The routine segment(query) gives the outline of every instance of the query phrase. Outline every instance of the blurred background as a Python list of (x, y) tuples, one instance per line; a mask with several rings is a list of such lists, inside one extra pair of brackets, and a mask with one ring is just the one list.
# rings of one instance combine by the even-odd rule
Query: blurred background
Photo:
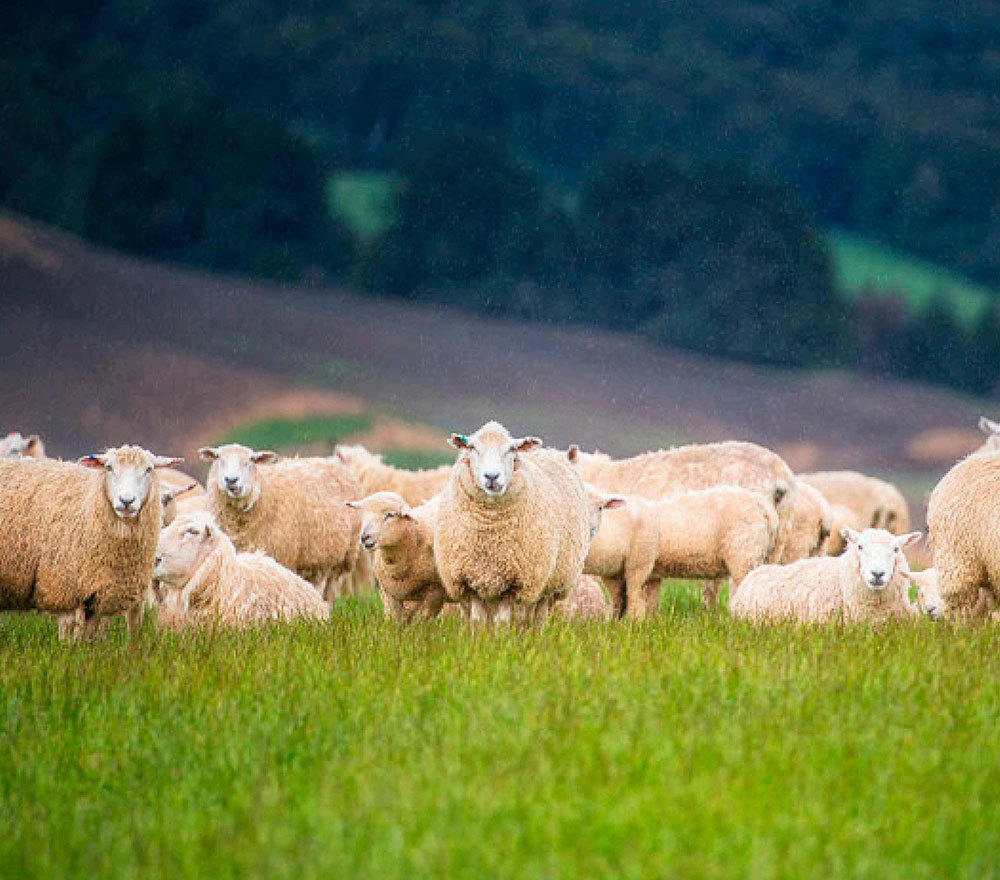
[(0, 49), (0, 429), (41, 432), (57, 455), (130, 440), (190, 456), (198, 444), (232, 438), (281, 448), (322, 449), (338, 439), (358, 439), (415, 465), (447, 459), (444, 430), (471, 429), (495, 414), (514, 431), (626, 453), (673, 443), (738, 437), (774, 446), (797, 469), (857, 467), (895, 478), (917, 501), (954, 459), (977, 446), (976, 417), (993, 411), (1000, 368), (1000, 18), (993, 3), (781, 2), (543, 2), (539, 0), (347, 2), (68, 1), (6, 4)]

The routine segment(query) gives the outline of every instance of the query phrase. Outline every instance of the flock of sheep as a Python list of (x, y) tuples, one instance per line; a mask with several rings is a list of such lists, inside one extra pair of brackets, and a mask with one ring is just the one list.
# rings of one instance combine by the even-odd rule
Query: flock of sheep
[(544, 448), (537, 437), (516, 438), (495, 421), (468, 435), (452, 434), (455, 464), (422, 471), (397, 470), (360, 446), (339, 446), (331, 457), (285, 458), (236, 444), (202, 448), (199, 455), (212, 464), (205, 487), (175, 468), (181, 461), (127, 445), (67, 462), (47, 458), (40, 438), (12, 433), (0, 442), (0, 610), (36, 610), (58, 615), (60, 636), (92, 638), (110, 616), (125, 614), (131, 635), (154, 606), (158, 627), (240, 626), (272, 620), (325, 619), (336, 597), (377, 587), (387, 616), (400, 620), (456, 612), (476, 624), (541, 622), (551, 611), (564, 616), (641, 618), (656, 611), (663, 577), (701, 580), (703, 605), (715, 607), (721, 582), (729, 579), (731, 614), (755, 621), (890, 620), (926, 614), (974, 618), (994, 613), (1000, 593), (1000, 543), (993, 529), (992, 506), (1000, 493), (1000, 426), (983, 418), (980, 425), (990, 436), (982, 448), (954, 466), (932, 493), (927, 511), (935, 568), (911, 573), (903, 549), (921, 537), (910, 529), (906, 500), (892, 484), (851, 471), (795, 475), (778, 454), (755, 444), (734, 441), (684, 446), (617, 460), (599, 453)]

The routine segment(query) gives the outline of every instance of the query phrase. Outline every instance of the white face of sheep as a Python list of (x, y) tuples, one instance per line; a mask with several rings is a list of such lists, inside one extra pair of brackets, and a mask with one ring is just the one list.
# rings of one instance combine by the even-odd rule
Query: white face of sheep
[(846, 527), (841, 531), (845, 541), (856, 550), (861, 577), (866, 586), (873, 591), (884, 590), (899, 569), (906, 575), (909, 571), (902, 548), (916, 542), (921, 536), (920, 531), (900, 536), (896, 536), (882, 529), (867, 529), (861, 532)]
[(30, 457), (35, 454), (35, 450), (41, 442), (39, 436), (35, 434), (25, 437), (17, 432), (12, 432), (0, 440), (0, 459), (16, 459), (26, 457)]
[(506, 430), (497, 423), (491, 422), (481, 428), (471, 436), (453, 434), (449, 440), (452, 445), (464, 453), (460, 460), (467, 461), (476, 485), (488, 497), (503, 496), (507, 491), (515, 472), (519, 454), (527, 452), (541, 445), (542, 441), (536, 437), (512, 438)]
[(155, 468), (172, 467), (181, 463), (183, 459), (153, 455), (140, 447), (125, 446), (109, 449), (104, 453), (88, 455), (78, 460), (79, 464), (95, 469), (103, 469), (105, 473), (105, 489), (107, 497), (116, 515), (123, 519), (134, 519), (139, 515), (147, 499), (154, 480), (153, 472)]
[(179, 587), (184, 585), (201, 562), (214, 546), (217, 535), (217, 527), (207, 514), (191, 514), (177, 517), (172, 524), (161, 531), (158, 543), (154, 565), (154, 579), (169, 586)]
[(985, 443), (986, 448), (990, 450), (1000, 450), (1000, 423), (989, 419), (984, 416), (980, 418), (979, 425), (980, 429), (987, 435), (987, 439)]
[(589, 516), (589, 541), (593, 541), (600, 529), (603, 511), (623, 507), (627, 502), (625, 497), (608, 495), (589, 484), (584, 483)]
[(215, 462), (214, 468), (216, 481), (220, 492), (235, 500), (241, 500), (250, 496), (258, 484), (255, 465), (273, 462), (277, 456), (275, 452), (267, 450), (255, 451), (239, 444), (230, 444), (218, 447), (204, 447), (199, 450), (200, 457), (204, 460)]
[(403, 536), (406, 526), (414, 522), (410, 509), (402, 497), (394, 493), (386, 492), (378, 492), (359, 501), (345, 501), (347, 507), (360, 511), (362, 515), (362, 525), (360, 535), (360, 543), (364, 549), (371, 552), (383, 547), (392, 547), (399, 543)]

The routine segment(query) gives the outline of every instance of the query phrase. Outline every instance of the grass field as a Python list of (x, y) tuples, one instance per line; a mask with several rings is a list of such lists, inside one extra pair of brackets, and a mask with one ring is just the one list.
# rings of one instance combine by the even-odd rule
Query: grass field
[(50, 620), (9, 614), (0, 619), (0, 874), (12, 877), (511, 877), (990, 877), (1000, 872), (1000, 724), (1000, 629), (924, 624), (878, 630), (860, 627), (758, 629), (694, 611), (692, 594), (673, 595), (658, 619), (638, 624), (550, 624), (540, 631), (470, 633), (455, 619), (396, 628), (370, 602), (341, 603), (329, 624), (200, 637), (158, 636), (149, 628), (131, 645), (118, 627), (101, 644), (60, 646)]

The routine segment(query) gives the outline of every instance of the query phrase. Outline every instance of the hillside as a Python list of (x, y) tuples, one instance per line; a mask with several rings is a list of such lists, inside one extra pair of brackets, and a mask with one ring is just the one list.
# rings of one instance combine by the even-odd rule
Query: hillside
[(0, 377), (0, 426), (42, 432), (54, 453), (68, 456), (126, 439), (190, 457), (197, 445), (217, 439), (236, 425), (271, 415), (352, 412), (368, 407), (386, 416), (426, 424), (434, 430), (468, 429), (495, 415), (518, 432), (535, 432), (554, 444), (580, 443), (622, 454), (678, 442), (739, 437), (775, 446), (796, 469), (854, 467), (897, 475), (917, 499), (952, 460), (978, 442), (974, 427), (981, 403), (924, 387), (838, 372), (788, 373), (666, 350), (626, 335), (495, 320), (430, 306), (360, 298), (342, 289), (279, 287), (179, 269), (97, 249), (72, 237), (8, 214), (0, 217), (0, 345), (7, 354)]

